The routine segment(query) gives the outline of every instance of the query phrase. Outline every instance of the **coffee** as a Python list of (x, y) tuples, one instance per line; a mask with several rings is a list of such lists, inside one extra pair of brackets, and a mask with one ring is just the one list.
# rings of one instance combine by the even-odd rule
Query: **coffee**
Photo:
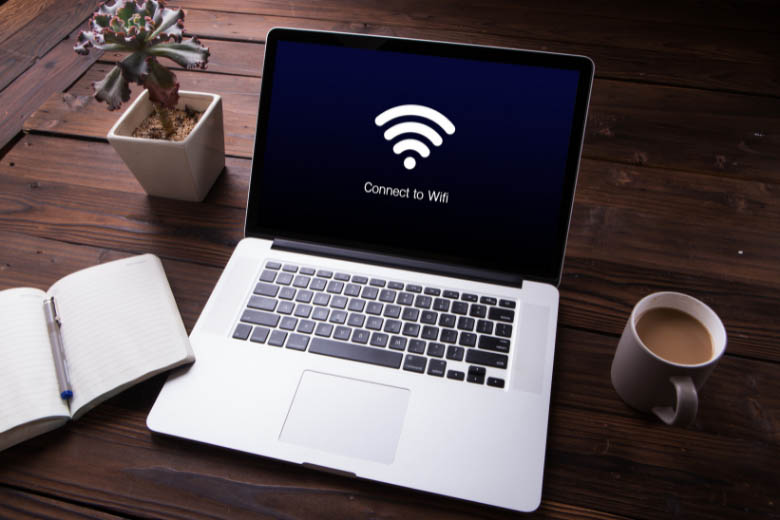
[(664, 307), (658, 307), (645, 312), (636, 323), (636, 331), (641, 340), (647, 348), (660, 357), (677, 364), (690, 365), (704, 363), (710, 360), (713, 356), (712, 340), (708, 331), (703, 324), (693, 317), (686, 313), (676, 309)]

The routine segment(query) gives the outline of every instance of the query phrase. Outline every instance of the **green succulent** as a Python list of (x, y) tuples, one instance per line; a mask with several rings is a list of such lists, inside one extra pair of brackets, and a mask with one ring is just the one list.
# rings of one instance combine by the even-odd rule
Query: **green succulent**
[(149, 90), (150, 100), (160, 109), (174, 108), (178, 101), (179, 84), (174, 73), (158, 62), (157, 57), (165, 57), (188, 69), (206, 67), (210, 53), (195, 36), (183, 41), (183, 10), (164, 7), (164, 1), (146, 0), (115, 0), (111, 6), (108, 2), (99, 5), (89, 22), (90, 29), (79, 33), (74, 50), (80, 54), (88, 54), (90, 46), (104, 51), (129, 52), (103, 79), (92, 84), (96, 100), (107, 102), (109, 110), (116, 110), (130, 98), (130, 82), (141, 85)]

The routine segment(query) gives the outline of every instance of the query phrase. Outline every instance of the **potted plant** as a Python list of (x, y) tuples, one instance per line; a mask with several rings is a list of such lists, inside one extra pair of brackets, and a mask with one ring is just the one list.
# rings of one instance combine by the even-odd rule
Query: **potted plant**
[(174, 73), (158, 62), (158, 57), (165, 57), (186, 68), (205, 68), (210, 54), (195, 36), (183, 41), (183, 10), (166, 8), (162, 1), (148, 0), (117, 0), (111, 5), (101, 3), (89, 22), (90, 28), (80, 33), (74, 51), (86, 55), (91, 47), (106, 51), (128, 53), (105, 77), (92, 85), (96, 99), (107, 103), (109, 110), (115, 110), (130, 99), (130, 82), (145, 86), (144, 92), (133, 102), (108, 133), (108, 139), (148, 194), (185, 200), (202, 201), (224, 167), (224, 134), (221, 96), (213, 94), (179, 90), (179, 84)]

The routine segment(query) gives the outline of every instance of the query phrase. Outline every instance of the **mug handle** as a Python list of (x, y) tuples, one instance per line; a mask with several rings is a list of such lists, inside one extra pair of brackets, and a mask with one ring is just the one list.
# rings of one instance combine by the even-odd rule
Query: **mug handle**
[(669, 381), (674, 385), (676, 394), (676, 406), (674, 410), (672, 407), (655, 407), (651, 410), (664, 422), (670, 425), (676, 425), (689, 426), (695, 418), (698, 406), (698, 395), (694, 384), (689, 376), (672, 376)]

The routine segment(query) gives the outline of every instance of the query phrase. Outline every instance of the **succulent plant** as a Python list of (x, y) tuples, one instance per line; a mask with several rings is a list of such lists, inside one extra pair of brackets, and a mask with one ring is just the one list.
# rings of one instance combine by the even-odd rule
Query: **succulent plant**
[(150, 98), (157, 108), (165, 125), (167, 118), (167, 110), (175, 107), (178, 101), (179, 84), (174, 73), (158, 62), (157, 57), (165, 57), (188, 69), (205, 68), (210, 54), (208, 49), (201, 44), (195, 36), (183, 41), (183, 10), (167, 8), (163, 1), (149, 0), (115, 0), (113, 4), (101, 3), (89, 22), (90, 29), (80, 32), (74, 50), (80, 54), (88, 54), (90, 47), (106, 51), (129, 52), (103, 79), (92, 84), (96, 100), (107, 102), (109, 110), (115, 110), (130, 98), (129, 83), (136, 83), (148, 89)]

